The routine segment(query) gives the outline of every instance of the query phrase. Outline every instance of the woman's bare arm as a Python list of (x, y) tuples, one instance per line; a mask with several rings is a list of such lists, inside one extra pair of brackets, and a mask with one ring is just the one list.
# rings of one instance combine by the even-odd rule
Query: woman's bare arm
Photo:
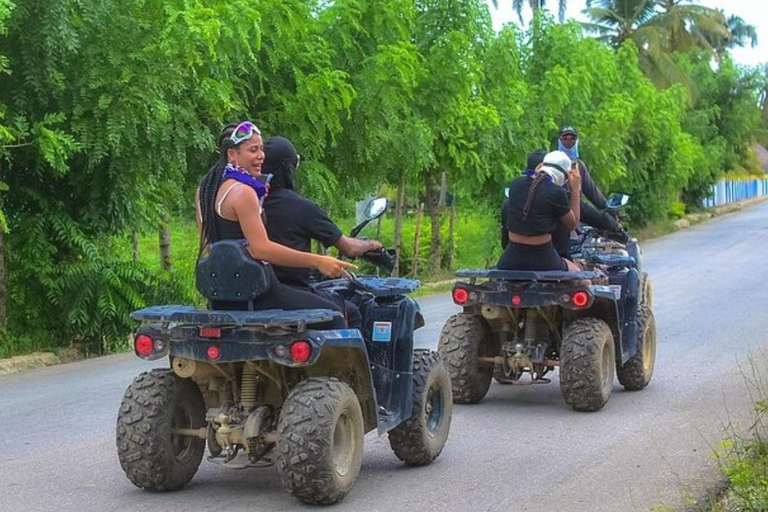
[(326, 256), (294, 250), (269, 240), (265, 227), (259, 214), (260, 207), (258, 198), (254, 190), (249, 187), (235, 187), (225, 201), (234, 213), (249, 244), (249, 251), (254, 258), (283, 266), (306, 268), (316, 268), (326, 275), (338, 276), (344, 268), (357, 268), (355, 265)]

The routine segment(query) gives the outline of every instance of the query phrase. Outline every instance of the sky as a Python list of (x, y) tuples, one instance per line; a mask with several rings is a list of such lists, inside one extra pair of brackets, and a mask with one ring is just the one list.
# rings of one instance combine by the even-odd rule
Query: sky
[[(724, 10), (726, 16), (734, 14), (740, 16), (748, 23), (756, 27), (758, 38), (758, 45), (754, 48), (737, 48), (731, 51), (735, 61), (740, 64), (754, 66), (768, 61), (768, 18), (768, 2), (761, 0), (701, 0), (697, 3), (705, 6)], [(510, 22), (519, 23), (517, 15), (512, 9), (512, 0), (498, 0), (498, 9), (494, 8), (490, 0), (488, 0), (495, 29), (499, 29), (504, 23)], [(566, 18), (581, 21), (587, 21), (581, 13), (587, 3), (583, 0), (569, 0), (567, 4)], [(558, 0), (547, 0), (547, 7), (556, 12)], [(530, 12), (526, 6), (523, 11), (524, 19), (530, 18)]]

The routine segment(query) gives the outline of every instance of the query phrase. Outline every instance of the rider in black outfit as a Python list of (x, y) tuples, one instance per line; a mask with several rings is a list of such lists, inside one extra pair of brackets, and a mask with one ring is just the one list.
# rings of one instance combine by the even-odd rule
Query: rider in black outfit
[[(350, 258), (357, 258), (370, 251), (376, 250), (382, 247), (381, 242), (370, 240), (360, 240), (344, 236), (341, 231), (318, 205), (294, 191), (294, 177), (300, 161), (299, 156), (294, 146), (288, 139), (278, 136), (267, 139), (264, 146), (265, 156), (262, 172), (272, 174), (273, 178), (270, 185), (270, 190), (264, 205), (267, 220), (266, 225), (269, 237), (272, 241), (301, 252), (311, 252), (311, 240), (317, 240), (326, 247), (336, 246), (341, 254)], [(310, 270), (306, 268), (287, 267), (275, 265), (275, 272), (281, 282), (300, 287), (307, 287), (310, 282)]]
[[(612, 232), (617, 232), (621, 229), (615, 218), (609, 213), (605, 211), (607, 206), (605, 197), (594, 182), (586, 165), (580, 158), (579, 151), (579, 139), (578, 132), (571, 126), (563, 126), (559, 132), (557, 144), (558, 150), (567, 154), (579, 171), (582, 181), (582, 193), (590, 202), (581, 201), (580, 210), (580, 222), (602, 230)], [(568, 249), (571, 231), (560, 225), (553, 235), (553, 243), (558, 253), (563, 257), (568, 257)], [(566, 183), (566, 189), (570, 194), (570, 188)]]
[[(502, 256), (497, 264), (497, 268), (512, 270), (578, 270), (577, 266), (558, 255), (552, 243), (552, 235), (561, 223), (570, 231), (578, 225), (580, 205), (580, 176), (578, 172), (572, 171), (570, 159), (562, 152), (556, 151), (547, 154), (532, 176), (522, 176), (514, 180), (511, 185), (508, 199), (504, 204), (505, 227), (510, 241), (507, 245)], [(570, 198), (562, 186), (568, 181), (574, 193)]]
[[(265, 263), (270, 283), (269, 291), (254, 302), (254, 309), (260, 310), (273, 309), (324, 309), (341, 310), (336, 304), (314, 294), (281, 284), (277, 279), (270, 263), (296, 267), (313, 268), (330, 277), (342, 276), (346, 268), (357, 268), (353, 265), (328, 256), (298, 252), (269, 240), (261, 216), (261, 203), (267, 188), (259, 180), (264, 157), (263, 146), (260, 133), (253, 123), (245, 122), (238, 125), (228, 125), (217, 138), (221, 157), (202, 179), (196, 197), (197, 220), (201, 237), (200, 254), (211, 244), (225, 239), (245, 239), (248, 243), (248, 251), (252, 257)], [(218, 309), (247, 309), (247, 303), (215, 303), (211, 306)], [(341, 328), (347, 325), (342, 317), (321, 326), (325, 328)]]
[[(273, 241), (301, 252), (310, 252), (312, 239), (317, 240), (326, 247), (336, 246), (340, 253), (350, 258), (356, 258), (382, 247), (381, 242), (370, 240), (360, 240), (344, 236), (341, 231), (318, 205), (294, 191), (294, 177), (300, 161), (299, 156), (294, 146), (288, 139), (281, 137), (271, 137), (265, 143), (265, 158), (262, 171), (273, 175), (269, 193), (265, 202), (266, 225), (269, 237)], [(275, 272), (280, 282), (307, 290), (310, 283), (310, 270), (305, 268), (286, 267), (275, 265)], [(346, 311), (350, 327), (362, 327), (362, 319), (358, 307), (333, 292), (316, 292), (340, 305)]]
[[(523, 173), (526, 176), (533, 177), (538, 167), (542, 162), (547, 153), (547, 151), (543, 149), (538, 149), (529, 154), (527, 162), (526, 169)], [(501, 235), (500, 239), (502, 249), (505, 249), (509, 243), (509, 232), (507, 228), (507, 213), (510, 208), (506, 205), (510, 201), (509, 197), (503, 202), (501, 210)]]

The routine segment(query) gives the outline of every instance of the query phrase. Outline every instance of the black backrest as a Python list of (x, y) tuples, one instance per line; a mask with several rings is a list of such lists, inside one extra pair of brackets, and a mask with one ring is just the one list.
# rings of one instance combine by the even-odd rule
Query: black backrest
[(199, 261), (196, 270), (196, 286), (199, 292), (210, 301), (248, 302), (263, 296), (269, 290), (270, 282), (268, 271), (265, 264), (255, 259), (248, 253), (246, 240), (222, 240), (211, 245), (209, 255)]

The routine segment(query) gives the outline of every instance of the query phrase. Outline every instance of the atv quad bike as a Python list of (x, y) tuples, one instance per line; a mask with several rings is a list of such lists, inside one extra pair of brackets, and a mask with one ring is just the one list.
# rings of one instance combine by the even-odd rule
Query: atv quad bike
[[(558, 366), (561, 391), (565, 401), (578, 411), (597, 411), (606, 404), (612, 391), (615, 372), (624, 388), (632, 391), (644, 389), (652, 378), (656, 351), (656, 337), (650, 278), (642, 269), (638, 244), (625, 233), (604, 233), (585, 226), (580, 242), (572, 250), (590, 270), (575, 272), (554, 271), (460, 270), (456, 276), (469, 280), (456, 282), (452, 292), (453, 301), (464, 311), (449, 318), (441, 332), (438, 351), (450, 371), (454, 403), (465, 404), (477, 403), (485, 396), (493, 378), (502, 383), (518, 383), (524, 374), (529, 374), (533, 383), (550, 382), (545, 376)], [(628, 196), (616, 195), (609, 202), (610, 207), (618, 208), (627, 204)]]
[[(381, 434), (387, 433), (395, 455), (411, 467), (429, 464), (441, 453), (449, 432), (452, 404), (449, 374), (436, 352), (413, 348), (413, 330), (424, 323), (416, 302), (405, 295), (418, 288), (418, 281), (372, 277), (330, 281), (321, 285), (356, 296), (363, 312), (364, 329), (319, 330), (317, 326), (341, 314), (332, 310), (253, 310), (264, 269), (242, 255), (242, 241), (219, 242), (197, 268), (198, 286), (211, 304), (242, 302), (246, 307), (240, 310), (198, 309), (185, 306), (155, 306), (132, 313), (142, 323), (135, 336), (135, 355), (149, 361), (169, 357), (169, 367), (143, 372), (126, 390), (117, 419), (117, 447), (121, 466), (132, 483), (148, 491), (170, 491), (182, 488), (194, 477), (208, 445), (209, 461), (233, 469), (275, 464), (286, 490), (306, 504), (332, 504), (342, 499), (354, 485), (361, 467), (365, 433), (375, 429)], [(379, 251), (367, 259), (388, 268), (392, 263), (389, 252)], [(387, 203), (375, 202), (365, 222), (383, 213)]]

